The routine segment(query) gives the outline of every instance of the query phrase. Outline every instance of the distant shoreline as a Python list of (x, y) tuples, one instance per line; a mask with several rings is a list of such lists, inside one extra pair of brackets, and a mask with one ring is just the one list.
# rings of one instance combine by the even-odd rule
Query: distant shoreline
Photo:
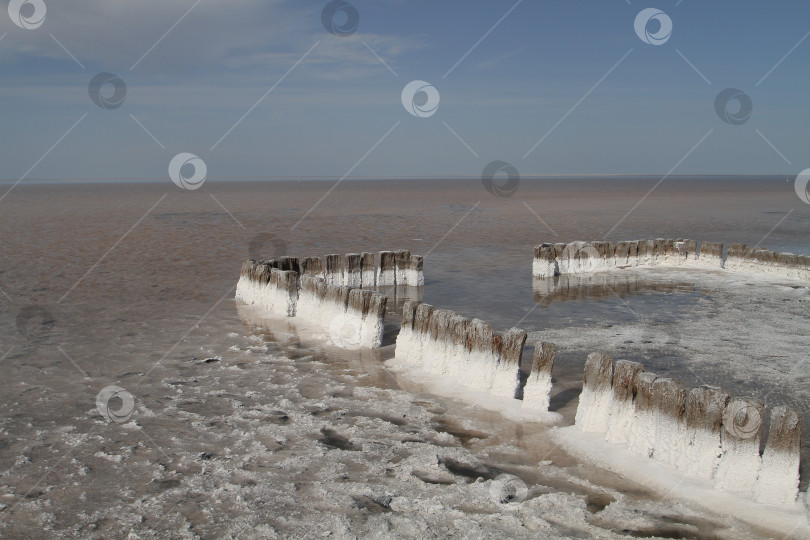
[[(605, 174), (561, 174), (521, 175), (520, 180), (600, 180), (605, 179), (640, 180), (659, 180), (666, 176), (667, 180), (761, 180), (780, 180), (784, 178), (791, 182), (795, 177), (789, 175), (779, 174), (700, 174), (684, 175), (603, 173)], [(133, 177), (131, 178), (53, 178), (25, 179), (21, 184), (30, 185), (81, 184), (171, 183), (169, 177)], [(209, 177), (204, 181), (217, 183), (236, 182), (332, 182), (341, 180), (341, 176), (268, 176), (264, 177)], [(419, 181), (442, 180), (461, 180), (480, 181), (481, 176), (455, 175), (435, 175), (431, 176), (354, 176), (343, 178), (342, 181)], [(0, 179), (0, 185), (14, 185), (19, 179)]]

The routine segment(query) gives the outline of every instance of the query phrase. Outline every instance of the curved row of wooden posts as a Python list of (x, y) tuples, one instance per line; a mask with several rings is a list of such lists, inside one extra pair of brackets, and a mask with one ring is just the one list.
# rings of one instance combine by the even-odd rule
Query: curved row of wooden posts
[[(763, 504), (792, 505), (798, 497), (801, 436), (801, 416), (789, 407), (772, 407), (767, 443), (761, 455), (759, 451), (766, 406), (759, 400), (730, 395), (718, 388), (704, 386), (688, 389), (679, 381), (646, 372), (641, 364), (620, 360), (615, 363), (608, 354), (597, 352), (588, 355), (575, 421), (578, 430), (603, 436), (612, 443), (626, 446), (628, 452), (664, 463), (691, 477), (711, 481), (717, 489), (745, 496)], [(288, 257), (267, 261), (247, 260), (243, 265), (236, 293), (237, 299), (267, 309), (272, 315), (301, 318), (327, 333), (341, 332), (341, 339), (332, 341), (345, 347), (381, 347), (387, 296), (365, 289), (383, 286), (422, 286), (422, 258), (403, 250), (374, 253), (299, 259)], [(499, 335), (489, 323), (415, 301), (408, 301), (403, 305), (401, 326), (396, 340), (395, 358), (403, 365), (455, 380), (456, 385), (502, 398), (521, 399), (523, 409), (547, 412), (552, 391), (552, 374), (556, 345), (543, 342), (533, 344), (532, 364), (527, 378), (521, 376), (522, 355), (527, 337), (526, 332), (515, 327)], [(601, 242), (539, 245), (535, 249), (533, 276), (542, 277), (642, 266), (697, 267), (766, 273), (792, 278), (810, 279), (810, 257), (730, 246), (724, 259), (722, 244), (704, 242), (699, 253), (695, 240), (653, 240), (615, 243)]]

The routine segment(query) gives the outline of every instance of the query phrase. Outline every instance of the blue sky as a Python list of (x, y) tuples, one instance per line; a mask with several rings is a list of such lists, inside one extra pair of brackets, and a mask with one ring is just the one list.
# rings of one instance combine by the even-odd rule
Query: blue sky
[[(600, 0), (596, 1), (437, 1), (351, 0), (360, 18), (358, 31), (344, 38), (328, 33), (320, 19), (326, 2), (254, 0), (171, 0), (125, 3), (106, 0), (43, 1), (48, 8), (43, 24), (35, 29), (19, 29), (3, 9), (0, 16), (0, 64), (3, 73), (0, 178), (165, 178), (171, 157), (187, 151), (205, 160), (210, 178), (266, 176), (368, 176), (479, 175), (489, 161), (511, 162), (522, 174), (795, 174), (810, 166), (810, 2)], [(441, 98), (435, 114), (421, 119), (406, 112), (399, 93), (412, 80), (425, 80), (437, 89)], [(101, 71), (116, 74), (128, 87), (122, 106), (108, 110), (95, 105), (87, 93), (90, 80)], [(645, 44), (633, 28), (637, 13), (653, 6), (672, 20), (672, 36), (662, 45)], [(737, 88), (751, 98), (754, 113), (741, 125), (726, 124), (715, 111), (715, 97), (725, 88)], [(658, 24), (652, 20), (646, 28), (655, 34)]]

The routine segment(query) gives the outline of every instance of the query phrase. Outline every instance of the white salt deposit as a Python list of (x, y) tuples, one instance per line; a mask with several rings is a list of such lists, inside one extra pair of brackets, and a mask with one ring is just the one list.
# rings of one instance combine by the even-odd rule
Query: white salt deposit
[(497, 356), (490, 392), (494, 395), (510, 398), (515, 398), (519, 387), (520, 364), (521, 354), (527, 336), (524, 331), (513, 328), (504, 333), (502, 337), (501, 346)]
[(722, 451), (721, 442), (723, 415), (729, 399), (727, 394), (718, 389), (703, 387), (691, 389), (688, 395), (686, 413), (686, 431), (676, 468), (692, 477), (710, 480), (714, 477)]
[(606, 438), (610, 443), (623, 444), (627, 443), (635, 412), (633, 400), (637, 385), (639, 376), (643, 368), (641, 364), (620, 360), (615, 367)]
[(653, 386), (658, 376), (650, 372), (642, 372), (638, 379), (638, 390), (634, 405), (634, 415), (628, 435), (627, 447), (631, 453), (648, 458), (652, 458), (655, 445), (656, 421), (656, 414), (653, 402)]
[(552, 371), (556, 348), (554, 344), (544, 342), (540, 342), (535, 345), (532, 368), (523, 389), (523, 398), (522, 407), (527, 410), (547, 411), (549, 406), (551, 390), (552, 390)]
[(772, 410), (769, 438), (765, 450), (762, 456), (762, 464), (755, 488), (754, 497), (756, 501), (764, 504), (785, 505), (795, 503), (798, 494), (801, 441), (801, 419), (796, 411), (785, 407), (777, 407)]
[(372, 253), (363, 253), (361, 263), (361, 286), (365, 288), (373, 288), (376, 284), (375, 261), (375, 255)]
[(632, 267), (653, 267), (723, 269), (729, 272), (740, 272), (757, 275), (810, 281), (810, 257), (786, 253), (778, 253), (763, 249), (755, 249), (742, 245), (732, 245), (728, 247), (728, 256), (723, 260), (723, 244), (703, 241), (698, 253), (696, 241), (690, 240), (657, 240), (626, 241), (614, 243), (604, 242), (589, 243), (580, 241), (555, 245), (545, 244), (536, 247), (532, 268), (533, 277), (543, 278), (557, 275), (586, 273)]
[(584, 432), (595, 433), (603, 433), (607, 432), (612, 396), (611, 388), (612, 370), (612, 358), (604, 353), (595, 352), (588, 355), (585, 370), (585, 375), (575, 418), (575, 425)]
[(385, 286), (396, 285), (396, 252), (388, 251), (379, 251), (380, 263), (377, 272), (376, 282), (377, 286)]
[(724, 429), (722, 436), (721, 448), (722, 452), (715, 476), (714, 483), (717, 488), (732, 493), (750, 496), (755, 486), (761, 465), (761, 458), (759, 452), (763, 406), (760, 402), (734, 397), (730, 401), (724, 414)]
[(551, 260), (551, 262), (537, 259), (534, 259), (532, 265), (532, 274), (534, 277), (543, 278), (552, 277), (559, 273), (557, 269), (557, 264)]
[(720, 437), (718, 433), (702, 429), (687, 429), (677, 466), (679, 470), (692, 477), (710, 480), (714, 477), (720, 459), (721, 451)]
[(510, 329), (502, 335), (495, 334), (489, 324), (477, 319), (470, 321), (449, 310), (435, 309), (428, 305), (407, 301), (403, 307), (403, 321), (397, 341), (395, 357), (401, 364), (420, 368), (426, 373), (445, 378), (464, 388), (486, 392), (490, 395), (514, 399), (520, 384), (519, 374), (522, 349), (526, 339), (526, 333), (518, 329)]
[(293, 317), (296, 313), (298, 298), (297, 289), (289, 287), (289, 282), (292, 278), (288, 273), (272, 268), (269, 282), (263, 283), (253, 280), (246, 276), (240, 276), (235, 294), (236, 298), (248, 304), (255, 304), (265, 309), (274, 316)]
[[(803, 509), (799, 503), (779, 507), (760, 505), (732, 494), (717, 491), (710, 482), (674, 474), (672, 468), (652, 460), (640, 460), (629, 454), (620, 446), (610, 444), (597, 435), (584, 433), (572, 426), (552, 429), (551, 435), (557, 443), (580, 459), (597, 465), (634, 481), (658, 494), (662, 502), (671, 507), (679, 503), (699, 506), (713, 512), (733, 517), (772, 531), (771, 535), (787, 538), (810, 538), (810, 525)], [(738, 534), (731, 533), (729, 537), (734, 538)]]
[(677, 467), (680, 451), (684, 444), (686, 428), (685, 419), (686, 390), (681, 382), (666, 378), (659, 378), (653, 384), (653, 401), (655, 412), (655, 435), (653, 451), (653, 458), (660, 462)]

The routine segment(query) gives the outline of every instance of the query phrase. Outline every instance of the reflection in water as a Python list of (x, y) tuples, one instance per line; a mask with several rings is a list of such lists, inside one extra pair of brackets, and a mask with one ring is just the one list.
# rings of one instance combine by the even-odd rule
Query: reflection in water
[(654, 281), (645, 276), (637, 274), (613, 274), (597, 273), (595, 274), (568, 274), (545, 278), (533, 278), (533, 286), (534, 302), (546, 307), (555, 302), (574, 300), (595, 300), (608, 299), (614, 297), (623, 298), (631, 296), (640, 296), (650, 292), (667, 294), (676, 293), (694, 294), (698, 292), (697, 286), (692, 283), (669, 281)]

